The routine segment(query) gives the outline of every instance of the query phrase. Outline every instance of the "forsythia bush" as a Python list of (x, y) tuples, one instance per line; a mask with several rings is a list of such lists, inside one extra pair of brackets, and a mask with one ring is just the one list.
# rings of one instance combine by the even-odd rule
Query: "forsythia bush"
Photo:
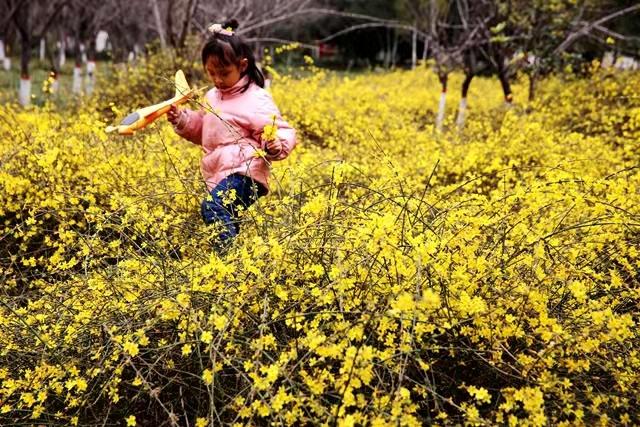
[(156, 82), (144, 98), (131, 100), (125, 82), (154, 74), (153, 65), (141, 66), (114, 80), (97, 99), (75, 111), (58, 111), (52, 106), (26, 111), (10, 105), (0, 106), (0, 235), (0, 424), (133, 425), (307, 424), (342, 425), (571, 425), (640, 423), (640, 332), (640, 170), (640, 75), (597, 72), (585, 79), (553, 78), (543, 84), (539, 100), (525, 107), (502, 107), (498, 81), (478, 79), (471, 88), (469, 119), (465, 131), (452, 128), (435, 135), (432, 124), (439, 94), (436, 77), (427, 69), (342, 77), (315, 70), (304, 78), (278, 77), (272, 91), (286, 118), (299, 130), (300, 144), (288, 160), (274, 165), (273, 192), (246, 212), (242, 233), (224, 260), (211, 252), (212, 231), (200, 223), (199, 203), (206, 191), (198, 171), (199, 148), (179, 139), (163, 120), (130, 139), (104, 134), (105, 120), (125, 115), (124, 107), (172, 92)]

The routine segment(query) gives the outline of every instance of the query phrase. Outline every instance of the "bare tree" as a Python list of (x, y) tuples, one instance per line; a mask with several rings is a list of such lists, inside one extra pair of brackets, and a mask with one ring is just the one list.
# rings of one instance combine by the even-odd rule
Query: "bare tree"
[(32, 50), (54, 22), (59, 13), (68, 5), (69, 0), (61, 0), (49, 2), (36, 0), (29, 2), (25, 2), (18, 0), (7, 0), (11, 10), (16, 9), (12, 16), (12, 20), (18, 31), (20, 37), (21, 51), (21, 64), (20, 101), (22, 105), (26, 105), (30, 103), (31, 89), (29, 66)]

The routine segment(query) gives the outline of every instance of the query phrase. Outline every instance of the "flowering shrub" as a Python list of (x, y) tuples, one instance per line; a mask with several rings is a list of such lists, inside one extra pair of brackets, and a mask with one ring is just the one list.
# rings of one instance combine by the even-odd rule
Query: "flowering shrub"
[[(478, 78), (469, 94), (473, 104), (466, 130), (434, 134), (432, 125), (439, 87), (431, 72), (422, 69), (342, 78), (319, 70), (300, 80), (280, 75), (272, 90), (285, 116), (299, 131), (301, 144), (287, 160), (274, 165), (272, 193), (245, 212), (242, 233), (224, 260), (211, 251), (212, 230), (201, 224), (197, 207), (206, 190), (198, 173), (199, 148), (180, 140), (162, 120), (131, 139), (105, 135), (104, 102), (72, 113), (46, 108), (26, 111), (0, 105), (0, 233), (0, 423), (157, 425), (282, 424), (396, 425), (449, 424), (571, 425), (601, 423), (639, 424), (639, 378), (640, 182), (637, 141), (640, 136), (640, 74), (608, 75), (600, 72), (585, 80), (549, 79), (541, 89), (540, 100), (524, 109), (500, 107), (499, 83)], [(117, 100), (127, 98), (127, 86), (115, 83), (109, 88), (115, 117), (124, 115)], [(136, 75), (155, 72), (141, 66)]]

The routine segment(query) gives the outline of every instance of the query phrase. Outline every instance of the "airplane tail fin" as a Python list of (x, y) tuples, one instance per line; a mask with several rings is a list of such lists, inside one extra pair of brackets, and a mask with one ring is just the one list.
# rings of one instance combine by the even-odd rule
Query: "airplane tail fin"
[(185, 76), (182, 70), (178, 70), (175, 75), (175, 86), (176, 90), (175, 95), (177, 97), (182, 96), (191, 91)]

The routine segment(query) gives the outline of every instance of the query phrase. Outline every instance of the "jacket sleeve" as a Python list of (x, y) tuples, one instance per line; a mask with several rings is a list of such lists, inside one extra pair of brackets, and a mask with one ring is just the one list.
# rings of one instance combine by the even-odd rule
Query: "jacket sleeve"
[(187, 109), (182, 109), (177, 122), (174, 126), (175, 132), (180, 136), (190, 141), (195, 144), (200, 145), (202, 144), (202, 133), (203, 119), (205, 112), (203, 111), (195, 111)]
[(265, 126), (273, 124), (275, 119), (275, 124), (277, 128), (276, 137), (282, 144), (282, 150), (278, 153), (265, 155), (268, 160), (281, 160), (287, 157), (296, 145), (296, 132), (282, 117), (270, 94), (265, 91), (259, 91), (257, 97), (257, 107), (254, 111), (254, 113), (250, 119), (251, 123), (251, 129), (253, 138), (258, 142), (264, 151), (267, 143), (262, 140), (263, 131)]

